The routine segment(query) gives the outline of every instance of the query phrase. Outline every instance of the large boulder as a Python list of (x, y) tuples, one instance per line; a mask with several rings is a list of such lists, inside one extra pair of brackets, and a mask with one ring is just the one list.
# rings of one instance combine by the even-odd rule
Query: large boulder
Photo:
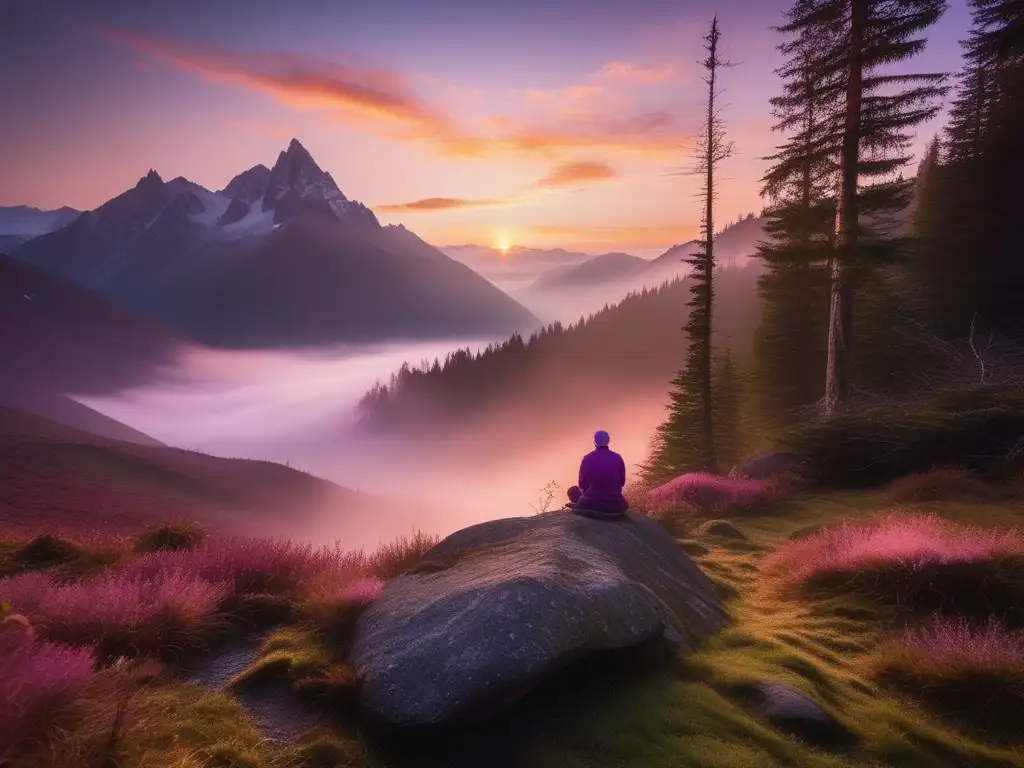
[(405, 727), (432, 726), (471, 718), (511, 702), (562, 667), (591, 654), (663, 640), (685, 650), (726, 625), (727, 618), (707, 578), (656, 521), (630, 513), (617, 522), (595, 521), (564, 510), (534, 517), (510, 518), (476, 525), (453, 534), (426, 553), (422, 566), (391, 581), (357, 625), (351, 660), (363, 681), (362, 704), (367, 716), (379, 725)]

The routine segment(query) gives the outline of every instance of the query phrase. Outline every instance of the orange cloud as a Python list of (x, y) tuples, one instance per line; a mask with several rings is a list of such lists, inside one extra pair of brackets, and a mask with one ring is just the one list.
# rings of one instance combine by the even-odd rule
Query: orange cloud
[[(594, 148), (645, 154), (676, 152), (683, 138), (673, 134), (662, 113), (660, 126), (649, 114), (619, 122), (597, 115), (556, 119), (553, 123), (530, 127), (510, 125), (503, 131), (498, 123), (491, 123), (496, 133), (483, 135), (467, 131), (449, 116), (413, 92), (411, 79), (396, 72), (351, 63), (345, 66), (288, 53), (246, 54), (199, 48), (117, 30), (107, 30), (106, 35), (136, 52), (212, 82), (231, 83), (259, 91), (292, 108), (326, 110), (336, 119), (363, 130), (383, 133), (394, 140), (432, 143), (448, 156), (478, 157), (501, 152), (550, 154), (568, 150)], [(599, 86), (569, 87), (578, 99)]]
[(592, 161), (584, 161), (563, 164), (555, 168), (546, 176), (536, 183), (536, 187), (551, 188), (564, 187), (586, 182), (595, 182), (615, 178), (618, 174), (612, 167), (605, 163)]
[(490, 198), (472, 199), (437, 197), (432, 197), (406, 203), (375, 206), (375, 210), (391, 212), (432, 212), (456, 209), (497, 207), (513, 204), (517, 202), (507, 198)]

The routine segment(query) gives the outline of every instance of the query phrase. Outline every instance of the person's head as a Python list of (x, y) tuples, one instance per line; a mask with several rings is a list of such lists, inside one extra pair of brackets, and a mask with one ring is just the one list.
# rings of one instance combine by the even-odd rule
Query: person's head
[(607, 431), (599, 430), (594, 435), (594, 444), (596, 448), (608, 447), (610, 443), (610, 437)]

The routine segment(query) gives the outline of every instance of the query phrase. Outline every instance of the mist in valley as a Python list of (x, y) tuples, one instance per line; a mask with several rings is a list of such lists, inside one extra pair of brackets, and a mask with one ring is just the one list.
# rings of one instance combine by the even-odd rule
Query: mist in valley
[[(368, 548), (416, 530), (442, 535), (479, 521), (533, 513), (532, 505), (542, 504), (541, 488), (554, 480), (560, 487), (550, 504), (560, 507), (567, 487), (575, 483), (580, 457), (590, 449), (593, 431), (606, 428), (613, 436), (613, 448), (623, 454), (631, 471), (646, 457), (649, 439), (663, 415), (663, 399), (634, 397), (585, 409), (588, 415), (552, 413), (543, 396), (546, 374), (539, 371), (532, 387), (466, 422), (410, 436), (379, 436), (356, 428), (356, 404), (377, 379), (384, 381), (406, 361), (413, 364), (444, 357), (456, 348), (482, 350), (491, 339), (460, 339), (295, 351), (219, 351), (192, 347), (152, 382), (105, 396), (77, 395), (76, 399), (171, 446), (218, 456), (276, 461), (385, 501), (362, 509), (325, 501), (323, 509), (281, 510), (279, 536)], [(586, 401), (586, 381), (579, 381), (580, 399)]]

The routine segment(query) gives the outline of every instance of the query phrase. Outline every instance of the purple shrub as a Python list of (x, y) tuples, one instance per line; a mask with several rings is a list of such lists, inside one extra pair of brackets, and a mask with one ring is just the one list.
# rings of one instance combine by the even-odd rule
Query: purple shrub
[(89, 648), (74, 648), (36, 640), (22, 626), (0, 626), (0, 762), (5, 761), (20, 744), (40, 742), (63, 725), (73, 712), (75, 702), (89, 684), (93, 671), (93, 651)]

